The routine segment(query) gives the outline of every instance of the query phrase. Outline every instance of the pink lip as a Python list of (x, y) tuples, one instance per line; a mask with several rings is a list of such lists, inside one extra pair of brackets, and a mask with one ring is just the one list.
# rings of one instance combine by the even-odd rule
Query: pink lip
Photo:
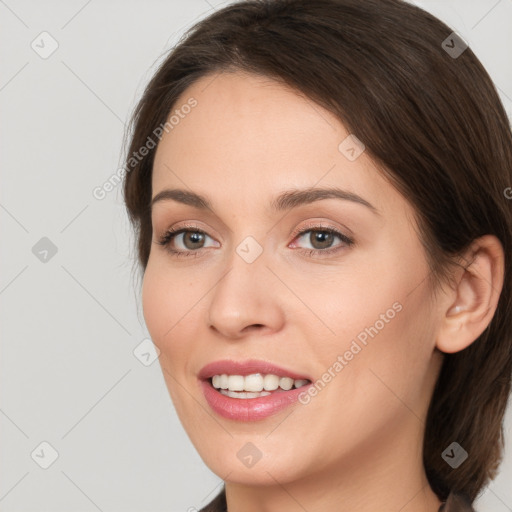
[(225, 418), (240, 421), (256, 421), (272, 415), (297, 402), (299, 395), (310, 387), (312, 383), (287, 391), (279, 389), (264, 397), (249, 399), (232, 398), (222, 394), (211, 385), (210, 378), (214, 375), (220, 375), (224, 373), (232, 375), (248, 375), (253, 373), (274, 374), (282, 377), (286, 376), (296, 379), (307, 379), (312, 380), (310, 377), (298, 374), (264, 361), (251, 360), (242, 362), (224, 360), (208, 364), (200, 371), (199, 376), (201, 387), (206, 400), (214, 412)]
[(202, 380), (201, 384), (204, 395), (209, 405), (216, 413), (225, 418), (240, 421), (254, 421), (263, 419), (276, 413), (298, 401), (299, 394), (308, 389), (313, 383), (297, 388), (293, 388), (289, 391), (279, 390), (274, 391), (270, 395), (258, 398), (248, 399), (243, 399), (233, 398), (223, 395), (212, 386), (209, 380)]

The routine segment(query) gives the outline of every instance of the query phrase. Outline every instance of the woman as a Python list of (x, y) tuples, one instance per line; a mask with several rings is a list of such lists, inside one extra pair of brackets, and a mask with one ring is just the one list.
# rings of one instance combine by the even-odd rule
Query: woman
[(156, 71), (135, 111), (126, 164), (124, 192), (127, 209), (136, 232), (138, 263), (143, 273), (142, 294), (145, 323), (157, 348), (165, 381), (182, 424), (206, 465), (224, 480), (225, 488), (203, 511), (304, 510), (434, 512), (470, 511), (475, 498), (496, 474), (502, 452), (502, 424), (510, 387), (512, 368), (511, 296), (512, 214), (506, 191), (512, 183), (512, 138), (508, 119), (488, 74), (466, 44), (444, 24), (421, 9), (398, 0), (253, 0), (237, 2), (217, 11), (191, 29)]

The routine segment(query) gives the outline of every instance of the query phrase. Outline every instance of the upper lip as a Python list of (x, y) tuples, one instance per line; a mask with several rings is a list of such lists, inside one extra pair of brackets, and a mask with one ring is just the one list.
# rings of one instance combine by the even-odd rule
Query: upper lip
[(198, 376), (200, 380), (205, 380), (217, 375), (227, 374), (230, 375), (240, 375), (244, 376), (257, 373), (264, 374), (273, 374), (282, 377), (289, 377), (295, 380), (303, 379), (312, 380), (310, 377), (271, 363), (267, 361), (251, 359), (243, 361), (225, 360), (221, 360), (215, 361), (204, 366), (200, 371)]

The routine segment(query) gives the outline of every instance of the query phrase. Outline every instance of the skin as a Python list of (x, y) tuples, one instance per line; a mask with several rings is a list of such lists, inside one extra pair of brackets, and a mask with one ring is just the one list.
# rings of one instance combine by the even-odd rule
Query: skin
[[(460, 351), (476, 339), (494, 315), (503, 277), (503, 254), (499, 242), (490, 235), (476, 241), (466, 258), (474, 264), (454, 272), (454, 285), (442, 287), (434, 297), (428, 285), (431, 276), (411, 206), (381, 174), (365, 151), (353, 162), (337, 149), (350, 132), (331, 114), (298, 93), (270, 79), (237, 72), (204, 77), (184, 91), (175, 108), (194, 96), (198, 103), (159, 143), (153, 168), (152, 197), (165, 188), (184, 188), (208, 197), (213, 209), (204, 211), (171, 200), (156, 202), (152, 211), (153, 241), (142, 288), (144, 317), (151, 337), (161, 352), (159, 360), (171, 398), (184, 428), (206, 465), (225, 481), (229, 512), (286, 511), (437, 512), (440, 505), (425, 476), (421, 454), (426, 414), (444, 353)], [(221, 359), (264, 359), (319, 380), (360, 333), (373, 324), (397, 302), (403, 307), (306, 406), (298, 403), (264, 420), (241, 422), (223, 418), (210, 409), (202, 393), (197, 376), (204, 364)], [(330, 198), (275, 214), (269, 208), (270, 200), (285, 190), (332, 185), (356, 193), (372, 204), (379, 213), (355, 202)], [(201, 253), (198, 257), (177, 258), (156, 242), (168, 229), (191, 221), (208, 234), (203, 243), (187, 244), (182, 234), (169, 243), (177, 250)], [(340, 251), (323, 257), (312, 233), (293, 237), (294, 229), (307, 230), (313, 220), (352, 236), (355, 244), (348, 246), (335, 236), (329, 248), (338, 246)], [(264, 252), (253, 262), (248, 264), (235, 250), (248, 235), (257, 240)], [(237, 458), (238, 451), (250, 441), (263, 455), (250, 469)], [(309, 256), (303, 251), (317, 247), (318, 255)]]

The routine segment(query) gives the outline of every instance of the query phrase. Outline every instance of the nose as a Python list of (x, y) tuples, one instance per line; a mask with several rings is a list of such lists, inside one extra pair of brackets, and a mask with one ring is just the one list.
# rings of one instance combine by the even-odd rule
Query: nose
[(287, 295), (275, 292), (283, 286), (267, 266), (267, 259), (262, 255), (250, 264), (235, 252), (230, 260), (229, 268), (220, 279), (210, 295), (210, 302), (208, 312), (209, 316), (208, 320), (210, 329), (226, 338), (235, 340), (242, 338), (248, 334), (258, 330), (265, 334), (278, 331), (282, 328), (285, 318), (283, 299)]

